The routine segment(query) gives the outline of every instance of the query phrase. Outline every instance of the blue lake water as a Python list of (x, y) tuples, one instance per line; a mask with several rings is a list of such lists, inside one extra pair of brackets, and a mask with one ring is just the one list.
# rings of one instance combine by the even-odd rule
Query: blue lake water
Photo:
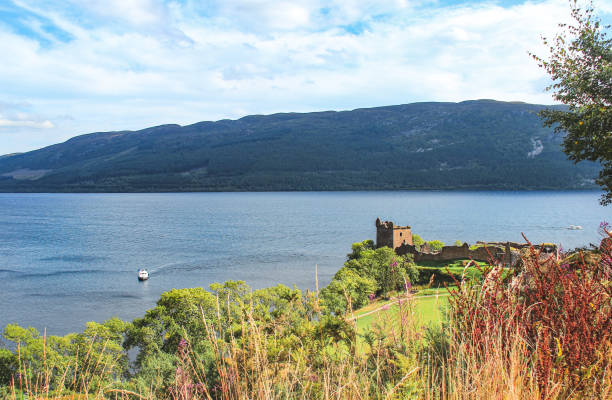
[[(601, 221), (612, 219), (612, 207), (600, 207), (597, 192), (304, 192), (298, 193), (191, 193), (169, 194), (0, 194), (0, 328), (11, 322), (47, 330), (47, 334), (62, 334), (82, 330), (86, 321), (102, 321), (113, 316), (128, 320), (144, 315), (145, 310), (152, 307), (162, 292), (175, 288), (202, 286), (229, 279), (244, 280), (256, 289), (281, 283), (305, 289), (314, 287), (315, 267), (318, 263), (320, 285), (326, 285), (342, 264), (353, 242), (375, 238), (375, 217), (412, 227), (413, 232), (428, 240), (439, 239), (450, 245), (459, 240), (473, 243), (478, 240), (499, 241), (522, 241), (521, 231), (533, 242), (553, 242), (571, 248), (600, 242), (597, 230)], [(149, 268), (152, 277), (146, 282), (137, 282), (137, 270), (142, 267)], [(581, 225), (584, 230), (567, 230), (568, 225)]]

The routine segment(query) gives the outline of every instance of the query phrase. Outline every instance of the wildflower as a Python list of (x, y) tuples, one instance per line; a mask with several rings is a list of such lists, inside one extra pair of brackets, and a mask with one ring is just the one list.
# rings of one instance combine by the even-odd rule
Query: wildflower
[(389, 304), (385, 304), (385, 305), (380, 308), (382, 309), (380, 310), (385, 311), (389, 309)]
[(598, 231), (599, 234), (604, 237), (608, 236), (612, 229), (612, 227), (609, 222), (603, 221), (600, 224)]
[(410, 281), (406, 279), (405, 275), (404, 278), (404, 288), (406, 292), (409, 292), (411, 290), (412, 286)]
[(368, 296), (369, 300), (372, 301), (374, 300), (376, 296), (375, 295), (374, 293), (370, 293)]

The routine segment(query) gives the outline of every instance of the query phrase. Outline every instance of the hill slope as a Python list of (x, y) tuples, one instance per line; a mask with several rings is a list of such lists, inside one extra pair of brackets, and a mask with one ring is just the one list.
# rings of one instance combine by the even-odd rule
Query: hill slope
[(165, 125), (134, 131), (92, 133), (75, 137), (63, 143), (25, 153), (0, 157), (0, 191), (207, 191), (230, 190), (329, 190), (374, 189), (545, 189), (592, 188), (598, 167), (591, 163), (572, 164), (560, 150), (561, 138), (544, 127), (535, 113), (544, 106), (486, 100), (456, 103), (420, 103), (337, 112), (289, 113), (198, 123), (189, 126)]

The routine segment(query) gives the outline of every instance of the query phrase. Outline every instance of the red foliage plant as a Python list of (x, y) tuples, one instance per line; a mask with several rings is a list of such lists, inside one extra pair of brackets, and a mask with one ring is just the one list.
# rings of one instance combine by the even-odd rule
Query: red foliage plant
[(454, 324), (463, 341), (473, 354), (484, 357), (491, 338), (501, 337), (502, 346), (509, 345), (517, 334), (533, 351), (532, 364), (540, 391), (545, 397), (551, 383), (560, 384), (573, 394), (602, 390), (609, 386), (612, 355), (612, 286), (610, 280), (610, 267), (612, 263), (612, 233), (604, 228), (605, 236), (598, 250), (593, 252), (597, 256), (586, 261), (583, 252), (574, 253), (572, 257), (565, 258), (541, 252), (530, 244), (529, 251), (522, 255), (522, 271), (515, 271), (511, 281), (502, 278), (502, 269), (497, 267), (484, 274), (483, 283), (476, 285), (462, 284), (456, 282), (458, 289), (451, 289), (451, 307), (454, 317)]

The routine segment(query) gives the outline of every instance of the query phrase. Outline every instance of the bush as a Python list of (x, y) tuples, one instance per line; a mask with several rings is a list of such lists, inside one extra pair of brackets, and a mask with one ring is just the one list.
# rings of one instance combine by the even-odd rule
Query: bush
[(442, 241), (438, 240), (431, 240), (433, 241), (428, 241), (427, 243), (429, 247), (432, 252), (437, 252), (441, 251), (445, 244)]
[(344, 267), (338, 271), (328, 286), (321, 291), (321, 297), (326, 308), (330, 312), (337, 314), (345, 313), (349, 308), (354, 310), (367, 304), (368, 298), (371, 294), (386, 296), (394, 291), (403, 291), (407, 282), (414, 283), (418, 280), (418, 271), (409, 256), (397, 256), (392, 248), (384, 247), (375, 249), (372, 240), (352, 244), (352, 253), (348, 255)]

